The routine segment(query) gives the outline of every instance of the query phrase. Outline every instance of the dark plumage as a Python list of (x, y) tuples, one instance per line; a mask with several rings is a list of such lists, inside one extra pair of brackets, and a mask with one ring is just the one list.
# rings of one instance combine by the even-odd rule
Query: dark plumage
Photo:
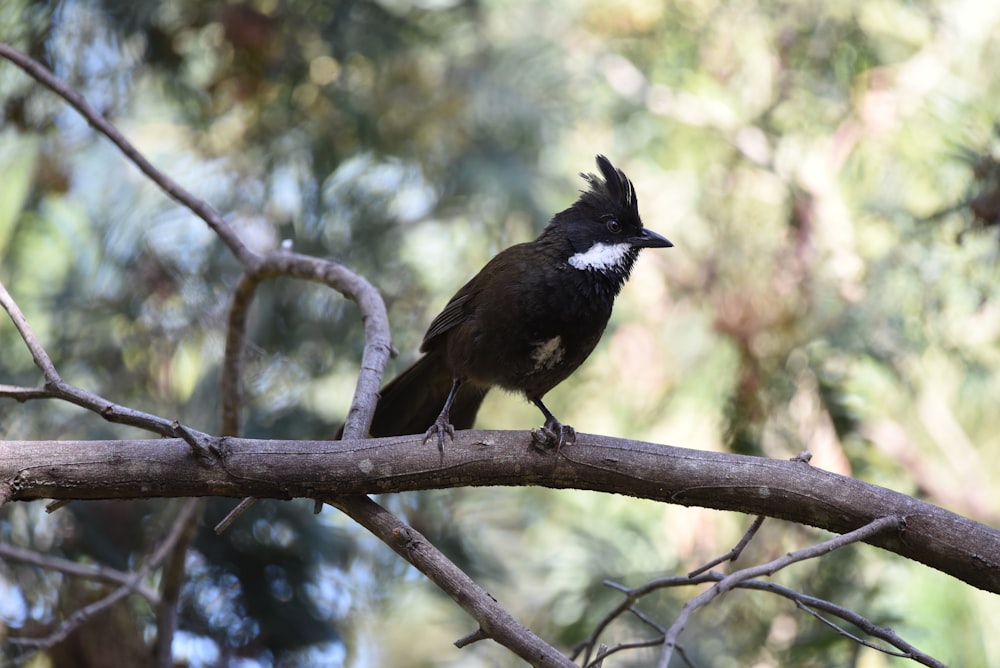
[(484, 396), (494, 386), (526, 395), (545, 415), (544, 436), (559, 447), (575, 437), (571, 427), (561, 425), (542, 403), (542, 397), (579, 367), (598, 343), (611, 314), (613, 301), (628, 278), (641, 248), (673, 246), (666, 238), (643, 228), (634, 187), (621, 170), (600, 154), (596, 162), (602, 176), (582, 174), (589, 186), (571, 207), (555, 215), (536, 240), (507, 248), (488, 262), (484, 268), (457, 292), (430, 325), (420, 349), (425, 355), (383, 388), (370, 431), (374, 437), (426, 432), (426, 438), (436, 435), (441, 447), (446, 433), (471, 427)]

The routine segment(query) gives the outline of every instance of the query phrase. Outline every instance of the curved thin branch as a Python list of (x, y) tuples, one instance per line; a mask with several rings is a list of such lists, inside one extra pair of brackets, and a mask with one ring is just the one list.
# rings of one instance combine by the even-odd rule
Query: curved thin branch
[(108, 138), (141, 171), (167, 194), (204, 220), (242, 263), (249, 264), (257, 256), (242, 241), (235, 232), (212, 207), (189, 192), (178, 183), (152, 165), (125, 137), (78, 93), (63, 82), (39, 62), (7, 44), (0, 43), (0, 55), (12, 62), (33, 78), (63, 99), (71, 106), (96, 130)]
[[(278, 277), (289, 277), (320, 282), (350, 298), (360, 306), (365, 330), (365, 343), (355, 391), (343, 432), (353, 438), (361, 438), (367, 434), (373, 416), (383, 372), (391, 350), (388, 316), (380, 293), (366, 279), (342, 266), (327, 260), (281, 251), (258, 259), (242, 276), (235, 291), (229, 314), (221, 383), (222, 415), (222, 433), (227, 436), (239, 434), (239, 409), (242, 396), (240, 374), (246, 337), (246, 325), (250, 305), (258, 287), (263, 281)], [(220, 534), (254, 503), (252, 497), (247, 497), (214, 527)]]
[(346, 438), (361, 438), (366, 434), (371, 422), (384, 369), (391, 352), (391, 342), (388, 318), (384, 303), (377, 289), (361, 276), (332, 261), (284, 251), (279, 251), (256, 259), (246, 270), (240, 280), (235, 291), (227, 325), (227, 335), (222, 377), (223, 435), (237, 434), (239, 419), (239, 375), (245, 340), (246, 323), (250, 304), (261, 282), (280, 277), (286, 277), (319, 282), (339, 292), (359, 305), (365, 329), (365, 344), (356, 389), (346, 421), (344, 433)]

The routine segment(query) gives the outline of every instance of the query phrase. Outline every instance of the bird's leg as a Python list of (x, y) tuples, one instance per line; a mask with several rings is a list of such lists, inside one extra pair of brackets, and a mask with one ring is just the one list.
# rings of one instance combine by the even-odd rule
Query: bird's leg
[(544, 406), (540, 397), (530, 399), (540, 410), (545, 417), (545, 423), (541, 428), (532, 431), (533, 442), (541, 449), (550, 449), (554, 447), (557, 454), (564, 445), (572, 445), (576, 439), (575, 429), (571, 426), (560, 423), (550, 411)]
[(443, 456), (445, 434), (449, 435), (452, 440), (454, 440), (455, 430), (450, 421), (450, 411), (457, 392), (461, 384), (461, 379), (456, 377), (449, 393), (444, 406), (434, 423), (429, 427), (425, 433), (423, 441), (425, 444), (432, 436), (437, 435), (439, 450)]

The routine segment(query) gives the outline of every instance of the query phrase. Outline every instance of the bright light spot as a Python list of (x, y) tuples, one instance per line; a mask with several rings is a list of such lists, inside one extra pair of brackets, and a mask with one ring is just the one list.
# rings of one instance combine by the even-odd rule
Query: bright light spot
[(643, 90), (647, 82), (646, 78), (640, 70), (625, 57), (615, 54), (609, 54), (600, 60), (600, 69), (611, 87), (622, 96), (629, 98), (634, 98)]
[(22, 623), (27, 615), (27, 606), (21, 590), (5, 579), (0, 579), (0, 619), (7, 620), (8, 623), (15, 625)]
[(338, 79), (341, 70), (340, 65), (335, 59), (327, 55), (323, 55), (316, 58), (311, 61), (309, 69), (310, 79), (319, 86), (324, 86), (332, 83)]

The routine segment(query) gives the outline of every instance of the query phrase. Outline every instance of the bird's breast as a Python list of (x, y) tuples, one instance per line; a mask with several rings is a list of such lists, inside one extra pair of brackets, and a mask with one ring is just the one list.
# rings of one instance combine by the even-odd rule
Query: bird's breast
[(610, 315), (613, 299), (601, 299), (581, 280), (586, 272), (548, 267), (545, 271), (510, 276), (503, 286), (480, 295), (469, 319), (456, 329), (464, 330), (450, 338), (449, 347), (453, 355), (453, 365), (472, 380), (484, 385), (496, 385), (532, 396), (540, 396), (570, 375), (590, 354), (601, 337)]

